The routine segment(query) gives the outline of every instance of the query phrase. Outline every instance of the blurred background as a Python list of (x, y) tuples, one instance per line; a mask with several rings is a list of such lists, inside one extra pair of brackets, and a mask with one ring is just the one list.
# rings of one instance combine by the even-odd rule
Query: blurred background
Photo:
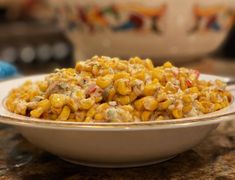
[(17, 67), (21, 74), (26, 75), (30, 74), (45, 73), (51, 71), (56, 68), (73, 66), (73, 49), (71, 44), (60, 29), (57, 26), (51, 10), (47, 2), (39, 0), (0, 0), (0, 60), (11, 63)]
[[(77, 57), (75, 54), (81, 51), (92, 51), (88, 56), (95, 53), (104, 55), (119, 56), (118, 44), (112, 43), (111, 35), (113, 38), (111, 31), (122, 37), (121, 33), (128, 32), (130, 36), (132, 32), (139, 33), (140, 31), (146, 34), (150, 31), (146, 28), (149, 23), (152, 32), (153, 30), (157, 37), (164, 36), (164, 28), (175, 22), (164, 20), (164, 14), (171, 10), (170, 4), (160, 3), (156, 9), (149, 8), (149, 6), (144, 9), (133, 3), (125, 6), (117, 1), (111, 5), (106, 5), (91, 7), (92, 2), (88, 7), (84, 1), (80, 6), (69, 3), (54, 7), (46, 0), (0, 0), (0, 59), (1, 61), (10, 63), (17, 67), (21, 74), (26, 75), (50, 72), (56, 68), (73, 66)], [(198, 49), (188, 45), (189, 53), (177, 48), (177, 43), (168, 50), (166, 47), (181, 40), (170, 37), (175, 41), (164, 40), (159, 38), (166, 53), (164, 54), (155, 54), (143, 45), (149, 53), (149, 57), (155, 59), (155, 64), (159, 64), (163, 61), (159, 59), (169, 58), (173, 59), (174, 64), (197, 68), (203, 72), (231, 76), (235, 76), (234, 67), (235, 69), (235, 27), (233, 22), (235, 15), (233, 9), (226, 9), (227, 5), (220, 4), (200, 7), (196, 4), (189, 8), (192, 13), (192, 21), (196, 21), (191, 27), (188, 32), (191, 34), (202, 29), (202, 34), (206, 34), (205, 31), (218, 31), (222, 30), (220, 20), (229, 17), (229, 21), (231, 28), (227, 29), (226, 37), (222, 40), (218, 40), (218, 46), (214, 49), (196, 56)], [(191, 35), (190, 42), (199, 42), (204, 40), (207, 44), (210, 38), (215, 40), (218, 36), (208, 37), (203, 35), (199, 37)], [(92, 49), (79, 49), (74, 41), (79, 41)], [(128, 50), (137, 55), (143, 49), (139, 48)], [(101, 32), (99, 31), (107, 32), (107, 36), (103, 33), (92, 39), (91, 38), (96, 36), (94, 32)], [(177, 19), (177, 26), (183, 26), (183, 19)], [(66, 21), (63, 25), (64, 29), (60, 27), (61, 23), (58, 17)], [(173, 57), (178, 51), (182, 51), (179, 57)], [(107, 14), (111, 14), (117, 20), (110, 19)], [(55, 4), (63, 1), (54, 1), (49, 1)], [(140, 53), (142, 57), (148, 56), (148, 53), (144, 54)], [(124, 54), (120, 53), (120, 56), (128, 56), (129, 54)], [(122, 16), (121, 9), (126, 14)], [(200, 43), (194, 46), (202, 47)], [(103, 51), (99, 49), (100, 47), (108, 51)], [(89, 27), (89, 33), (85, 32)], [(155, 51), (161, 51), (158, 47)], [(142, 28), (145, 22), (146, 27)], [(120, 23), (116, 26), (116, 21)], [(76, 35), (71, 34), (76, 31)], [(130, 56), (134, 54), (130, 52)], [(185, 60), (177, 60), (181, 58)], [(76, 7), (76, 10), (71, 7)], [(165, 19), (169, 18), (166, 15)], [(64, 35), (69, 33), (69, 36)], [(127, 45), (130, 42), (126, 41)], [(212, 41), (211, 46), (214, 46)]]

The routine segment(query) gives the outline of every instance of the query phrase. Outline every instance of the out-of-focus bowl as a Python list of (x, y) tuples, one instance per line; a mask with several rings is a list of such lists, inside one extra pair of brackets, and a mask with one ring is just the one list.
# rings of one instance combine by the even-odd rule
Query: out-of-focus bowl
[(183, 0), (179, 1), (165, 0), (148, 0), (144, 1), (140, 0), (104, 0), (100, 1), (96, 0), (88, 0), (84, 1), (76, 0), (50, 0), (51, 7), (53, 7), (55, 15), (57, 15), (58, 20), (75, 46), (76, 54), (77, 58), (85, 58), (93, 56), (94, 54), (101, 55), (124, 57), (137, 56), (157, 58), (187, 59), (189, 60), (209, 53), (217, 49), (224, 40), (230, 29), (233, 23), (235, 2), (234, 0)]
[[(202, 116), (175, 120), (171, 120), (131, 123), (93, 123), (63, 122), (40, 119), (36, 119), (18, 115), (10, 112), (5, 109), (4, 100), (11, 89), (18, 86), (28, 79), (35, 81), (43, 78), (45, 76), (33, 76), (0, 83), (0, 122), (16, 126), (22, 134), (29, 142), (70, 162), (91, 166), (106, 167), (131, 167), (151, 164), (169, 159), (193, 147), (203, 140), (211, 131), (217, 127), (219, 123), (234, 119), (235, 115), (235, 103), (233, 100), (230, 106), (217, 112)], [(206, 75), (202, 75), (202, 78), (208, 80), (214, 80), (221, 77)], [(233, 95), (235, 95), (235, 86), (231, 86), (230, 89)]]

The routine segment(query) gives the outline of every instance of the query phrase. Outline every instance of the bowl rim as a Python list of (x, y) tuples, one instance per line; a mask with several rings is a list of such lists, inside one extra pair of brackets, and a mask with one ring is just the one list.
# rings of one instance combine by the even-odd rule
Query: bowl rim
[[(231, 120), (235, 117), (235, 85), (231, 85), (227, 88), (232, 93), (233, 97), (231, 104), (229, 106), (218, 111), (207, 114), (194, 117), (175, 119), (163, 120), (159, 121), (137, 122), (125, 122), (117, 123), (103, 122), (99, 123), (79, 122), (58, 121), (33, 118), (26, 116), (16, 114), (11, 112), (7, 110), (5, 106), (5, 102), (6, 96), (10, 90), (15, 87), (11, 87), (8, 92), (3, 95), (0, 93), (0, 122), (6, 124), (18, 126), (22, 126), (42, 128), (59, 129), (63, 128), (86, 130), (126, 130), (147, 129), (151, 128), (156, 129), (182, 128), (186, 127), (201, 126), (206, 125), (217, 124), (223, 121), (223, 122)], [(5, 81), (0, 83), (0, 92), (2, 88), (8, 84), (17, 84), (17, 86), (23, 82), (27, 80), (31, 80), (33, 81), (42, 79), (46, 74), (41, 75), (37, 75), (22, 77), (10, 80)], [(216, 79), (221, 79), (228, 82), (228, 78), (214, 75), (202, 74), (202, 76), (211, 78)]]

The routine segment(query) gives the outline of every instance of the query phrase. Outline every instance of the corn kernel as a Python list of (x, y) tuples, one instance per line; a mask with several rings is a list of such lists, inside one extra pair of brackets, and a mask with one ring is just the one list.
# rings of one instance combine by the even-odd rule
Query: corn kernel
[(114, 79), (115, 81), (119, 79), (125, 78), (129, 78), (130, 76), (130, 74), (126, 72), (122, 71), (121, 72), (117, 72), (114, 76)]
[(104, 76), (110, 74), (110, 68), (105, 68), (107, 69), (102, 69), (101, 74), (102, 75)]
[(56, 108), (60, 108), (64, 106), (66, 102), (66, 96), (62, 94), (52, 94), (49, 99), (51, 104), (51, 106), (52, 106)]
[(130, 98), (130, 102), (133, 102), (137, 97), (137, 95), (136, 94), (132, 92), (129, 96)]
[(75, 118), (77, 122), (83, 122), (85, 120), (86, 116), (86, 111), (77, 111), (79, 112), (75, 112)]
[(144, 110), (144, 99), (142, 98), (143, 99), (139, 99), (135, 101), (134, 102), (135, 109), (140, 110), (138, 111)]
[(144, 111), (141, 115), (141, 120), (144, 121), (149, 121), (151, 117), (152, 113), (153, 112), (148, 111)]
[(15, 107), (15, 103), (13, 103), (14, 99), (15, 98), (9, 97), (8, 98), (6, 102), (6, 105), (8, 109), (12, 112), (14, 112)]
[(183, 109), (183, 113), (187, 113), (191, 111), (192, 109), (192, 104), (187, 104), (189, 105), (184, 105)]
[(89, 117), (93, 118), (96, 112), (96, 106), (93, 106), (93, 107), (89, 109), (86, 115), (88, 117)]
[(163, 70), (158, 68), (154, 68), (154, 69), (155, 70), (151, 71), (152, 79), (157, 79), (161, 81), (164, 79), (164, 71)]
[(174, 118), (178, 119), (183, 117), (183, 113), (182, 110), (176, 109), (175, 108), (172, 112), (172, 114), (174, 117)]
[(100, 104), (97, 108), (97, 111), (100, 112), (104, 111), (105, 110), (111, 106), (107, 103), (102, 103), (104, 104)]
[(160, 102), (158, 105), (158, 106), (160, 110), (165, 110), (172, 104), (172, 100), (167, 100), (163, 102)]
[(155, 84), (147, 84), (144, 88), (144, 94), (147, 96), (153, 96), (155, 94), (157, 87)]
[(80, 73), (80, 76), (85, 77), (91, 78), (93, 76), (91, 72), (83, 71)]
[(93, 119), (90, 117), (86, 117), (84, 122), (93, 122)]
[(214, 110), (216, 111), (222, 108), (222, 106), (218, 103), (217, 102), (214, 106)]
[(119, 94), (123, 95), (127, 95), (131, 93), (132, 90), (130, 86), (128, 86), (128, 82), (124, 79), (120, 79), (114, 82), (116, 83), (114, 84), (115, 88)]
[(186, 81), (184, 77), (180, 77), (179, 81), (180, 79), (180, 86), (182, 90), (185, 90), (187, 87)]
[(161, 115), (156, 118), (158, 120), (164, 120), (164, 117)]
[(111, 88), (108, 95), (108, 101), (112, 101), (112, 100), (116, 93), (116, 90), (113, 88)]
[(49, 119), (56, 120), (58, 118), (57, 114), (49, 114)]
[(154, 68), (154, 66), (151, 60), (150, 59), (146, 59), (144, 62), (146, 68), (150, 70)]
[(75, 67), (76, 71), (81, 72), (82, 70), (82, 66), (81, 62), (78, 62)]
[(40, 82), (38, 85), (41, 91), (45, 92), (46, 91), (48, 87), (48, 83), (46, 81), (44, 82)]
[(166, 93), (162, 93), (157, 96), (157, 100), (158, 102), (162, 102), (166, 100), (167, 100), (167, 96)]
[(74, 99), (70, 98), (68, 98), (66, 102), (66, 106), (67, 104), (73, 112), (77, 111), (78, 109), (78, 105), (75, 101)]
[(82, 68), (83, 71), (92, 72), (92, 66), (90, 65), (83, 65)]
[(211, 112), (212, 106), (212, 104), (207, 101), (201, 101), (200, 104), (201, 104), (200, 109), (203, 113), (207, 113)]
[(123, 109), (130, 112), (134, 111), (134, 108), (130, 105), (125, 105), (121, 107)]
[(136, 73), (133, 75), (134, 78), (144, 81), (146, 80), (146, 72), (144, 71), (140, 71)]
[(166, 68), (172, 68), (174, 66), (168, 61), (166, 62), (162, 65)]
[(217, 96), (216, 93), (211, 93), (210, 95), (210, 99), (213, 103), (217, 103), (218, 102), (218, 98), (215, 96)]
[(197, 87), (193, 87), (189, 88), (191, 93), (198, 93), (199, 91)]
[(97, 113), (96, 115), (95, 113), (94, 119), (98, 121), (101, 121), (105, 119), (105, 117), (103, 113)]
[(23, 93), (20, 95), (21, 99), (22, 99), (26, 101), (30, 101), (33, 95), (31, 95), (28, 93)]
[(84, 99), (80, 100), (79, 104), (79, 108), (83, 110), (87, 110), (91, 108), (95, 103), (95, 100), (92, 98), (86, 98), (88, 99)]
[(165, 86), (165, 91), (167, 92), (176, 93), (178, 89), (170, 82), (167, 82)]
[(128, 67), (125, 63), (121, 62), (119, 64), (118, 62), (116, 67), (118, 70), (122, 70), (122, 71), (127, 69)]
[(157, 79), (153, 79), (152, 83), (150, 84), (158, 85), (159, 84), (159, 80)]
[(143, 64), (143, 60), (142, 60), (138, 57), (133, 57), (135, 58), (130, 58), (129, 60), (130, 64)]
[(139, 120), (141, 117), (142, 112), (137, 110), (134, 110), (133, 112), (133, 116), (137, 117)]
[(96, 76), (99, 74), (100, 67), (98, 65), (94, 65), (92, 68), (92, 74)]
[(184, 95), (182, 98), (182, 100), (186, 103), (191, 103), (192, 101), (192, 99), (190, 95)]
[(96, 81), (96, 84), (100, 87), (104, 89), (105, 88), (109, 86), (109, 84), (110, 86), (113, 80), (113, 75), (106, 75), (103, 77), (98, 77)]
[(30, 112), (30, 116), (35, 118), (39, 118), (42, 114), (43, 113), (43, 109), (41, 108), (37, 108), (35, 109)]
[(38, 103), (38, 107), (40, 107), (44, 110), (42, 111), (46, 111), (50, 109), (51, 104), (49, 100), (47, 99), (45, 99), (43, 100)]
[(71, 111), (69, 107), (68, 106), (64, 106), (64, 108), (63, 108), (61, 113), (58, 117), (58, 120), (66, 121), (69, 117)]
[(95, 103), (101, 102), (103, 99), (103, 97), (101, 96), (92, 97), (95, 99)]
[(34, 90), (30, 90), (28, 93), (27, 98), (27, 100), (29, 96), (29, 99), (31, 102), (34, 97), (39, 95), (39, 91)]
[(226, 85), (227, 84), (222, 81), (217, 79), (216, 81), (215, 79), (215, 84), (220, 87), (222, 87), (222, 88), (226, 86)]
[(116, 101), (120, 104), (123, 105), (129, 104), (131, 101), (129, 96), (117, 96), (113, 99)]
[(80, 90), (76, 92), (76, 96), (81, 99), (85, 98), (85, 94), (84, 91)]
[(148, 97), (145, 97), (143, 102), (144, 106), (145, 109), (151, 111), (152, 111), (156, 110), (158, 106), (158, 102), (155, 98), (151, 96), (146, 96)]

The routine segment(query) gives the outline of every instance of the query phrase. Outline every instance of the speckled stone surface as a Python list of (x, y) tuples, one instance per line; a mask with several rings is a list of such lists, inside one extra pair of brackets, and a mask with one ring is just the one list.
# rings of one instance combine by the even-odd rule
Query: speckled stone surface
[(22, 179), (26, 180), (61, 179), (73, 180), (80, 179), (162, 179), (171, 179), (175, 180), (180, 179), (191, 179), (204, 180), (213, 179), (220, 180), (235, 179), (235, 121), (222, 124), (214, 131), (200, 144), (191, 150), (190, 150), (179, 155), (173, 159), (162, 163), (138, 168), (116, 169), (111, 169), (93, 168), (70, 164), (46, 152), (41, 150), (27, 142), (14, 128), (7, 126), (0, 125), (0, 180), (15, 180)]

